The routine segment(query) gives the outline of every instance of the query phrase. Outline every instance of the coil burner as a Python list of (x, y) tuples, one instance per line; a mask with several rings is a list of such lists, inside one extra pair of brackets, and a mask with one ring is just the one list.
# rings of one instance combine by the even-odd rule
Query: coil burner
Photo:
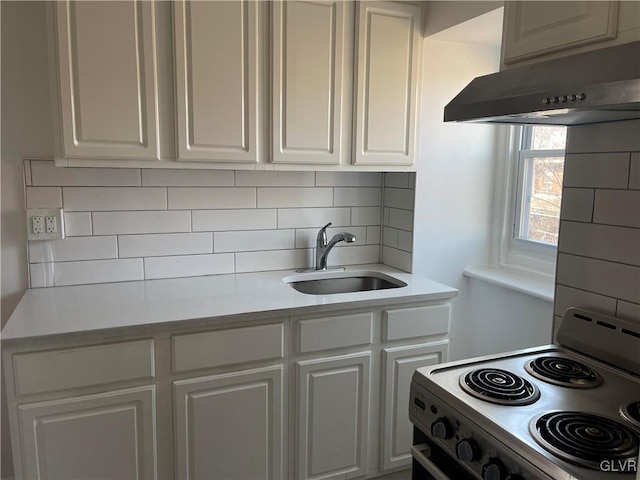
[(620, 465), (630, 465), (634, 463), (625, 461), (637, 459), (639, 448), (639, 438), (635, 432), (614, 420), (603, 416), (580, 412), (569, 411), (565, 412), (553, 412), (541, 415), (531, 421), (529, 429), (535, 440), (545, 449), (551, 453), (573, 464), (600, 471), (603, 462)]
[(526, 371), (536, 378), (549, 383), (562, 386), (576, 388), (594, 388), (602, 383), (602, 378), (597, 372), (585, 365), (577, 361), (562, 357), (554, 356), (543, 356), (530, 361), (525, 364)]
[(475, 397), (496, 404), (518, 406), (533, 404), (540, 397), (540, 393), (537, 387), (521, 377), (515, 374), (505, 370), (489, 368), (485, 368), (472, 371), (460, 377), (460, 386), (466, 392)]

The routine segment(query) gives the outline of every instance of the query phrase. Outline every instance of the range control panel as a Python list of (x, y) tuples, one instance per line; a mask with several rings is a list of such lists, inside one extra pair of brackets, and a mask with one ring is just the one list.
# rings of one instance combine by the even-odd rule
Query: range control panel
[(505, 447), (480, 428), (472, 423), (445, 403), (430, 395), (413, 382), (411, 388), (410, 413), (411, 421), (420, 430), (434, 443), (446, 451), (453, 461), (462, 466), (475, 478), (483, 480), (542, 480), (551, 478)]

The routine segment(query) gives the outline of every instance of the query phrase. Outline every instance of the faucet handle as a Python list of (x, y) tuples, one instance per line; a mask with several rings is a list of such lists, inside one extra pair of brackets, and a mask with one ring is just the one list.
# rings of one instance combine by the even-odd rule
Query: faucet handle
[(330, 222), (325, 225), (325, 226), (320, 229), (320, 232), (322, 232), (326, 231), (327, 228), (332, 225), (332, 222)]
[(322, 247), (326, 246), (327, 242), (327, 238), (326, 231), (327, 228), (333, 224), (330, 222), (323, 227), (319, 230), (316, 239), (316, 248)]

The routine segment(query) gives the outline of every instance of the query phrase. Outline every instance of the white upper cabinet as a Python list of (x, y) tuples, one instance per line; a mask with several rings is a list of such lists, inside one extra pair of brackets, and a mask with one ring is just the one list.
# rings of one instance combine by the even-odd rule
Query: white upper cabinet
[(176, 85), (177, 151), (178, 160), (188, 160), (254, 163), (258, 162), (258, 85), (259, 79), (258, 56), (258, 23), (259, 1), (179, 1), (174, 4), (175, 78)]
[(56, 4), (56, 19), (58, 83), (60, 99), (60, 120), (62, 124), (61, 154), (66, 157), (159, 159), (159, 151), (155, 22), (154, 3), (133, 1), (111, 2), (104, 1), (92, 2), (61, 1)]
[(340, 164), (344, 154), (345, 98), (348, 76), (348, 67), (345, 63), (347, 47), (353, 31), (353, 3), (342, 1), (279, 1), (274, 3), (272, 16), (273, 78), (272, 88), (273, 122), (272, 162), (279, 163)]
[(633, 41), (640, 40), (640, 4), (636, 2), (600, 1), (577, 0), (548, 2), (542, 1), (511, 1), (505, 3), (505, 12), (503, 36), (502, 63), (505, 68), (513, 64), (529, 63)]
[(421, 6), (373, 1), (358, 2), (357, 39), (357, 87), (355, 105), (354, 164), (359, 165), (413, 165), (416, 156), (417, 91), (419, 83)]

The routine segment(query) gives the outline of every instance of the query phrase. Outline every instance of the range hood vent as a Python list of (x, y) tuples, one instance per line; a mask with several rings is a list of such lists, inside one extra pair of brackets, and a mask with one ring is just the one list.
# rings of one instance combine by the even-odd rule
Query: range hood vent
[(514, 124), (574, 125), (615, 121), (640, 118), (640, 41), (588, 52), (516, 68), (476, 78), (444, 108), (444, 121)]

